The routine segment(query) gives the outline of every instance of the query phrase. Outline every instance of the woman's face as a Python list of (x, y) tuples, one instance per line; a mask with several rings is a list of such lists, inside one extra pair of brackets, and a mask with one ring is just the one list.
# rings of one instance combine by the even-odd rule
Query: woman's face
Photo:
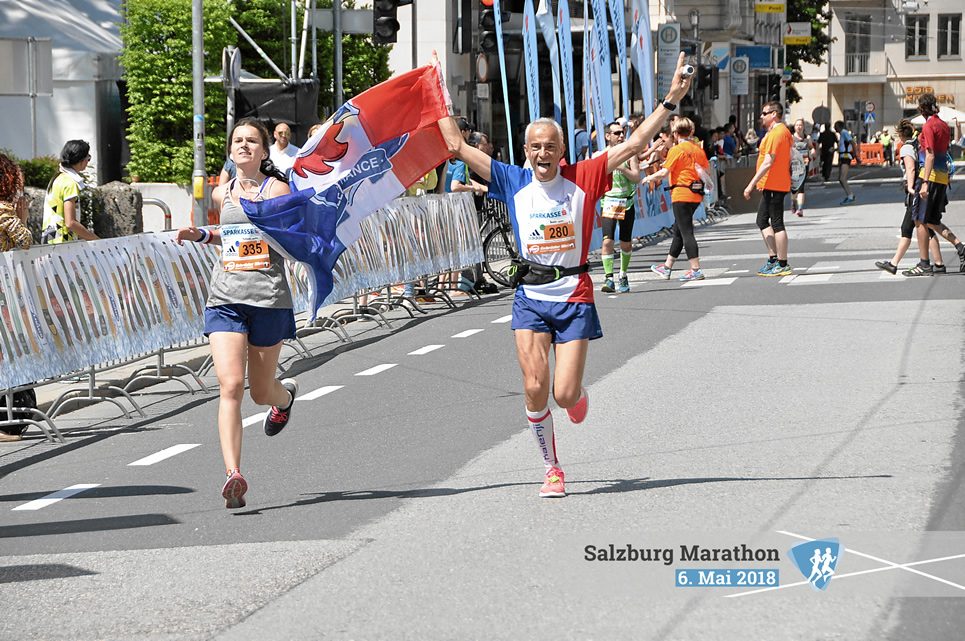
[(268, 152), (265, 147), (261, 133), (254, 127), (247, 124), (234, 128), (231, 141), (231, 159), (238, 165), (253, 164), (260, 167), (261, 161), (268, 158)]

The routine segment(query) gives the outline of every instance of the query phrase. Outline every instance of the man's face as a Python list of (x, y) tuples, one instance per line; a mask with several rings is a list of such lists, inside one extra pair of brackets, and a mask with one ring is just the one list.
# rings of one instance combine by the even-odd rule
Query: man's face
[(291, 135), (291, 130), (287, 124), (278, 124), (274, 131), (274, 137), (279, 148), (284, 149), (289, 143)]
[(479, 149), (489, 156), (493, 156), (494, 148), (488, 137), (484, 136), (480, 139)]
[(556, 128), (550, 125), (541, 125), (532, 128), (525, 145), (526, 156), (533, 168), (534, 174), (537, 180), (544, 182), (555, 178), (559, 170), (559, 164), (565, 150), (562, 139)]
[(776, 108), (772, 106), (766, 106), (762, 108), (761, 114), (761, 121), (764, 128), (768, 129), (779, 119)]
[(605, 133), (605, 138), (609, 147), (612, 147), (623, 142), (625, 139), (625, 133), (622, 127), (618, 125), (611, 125)]

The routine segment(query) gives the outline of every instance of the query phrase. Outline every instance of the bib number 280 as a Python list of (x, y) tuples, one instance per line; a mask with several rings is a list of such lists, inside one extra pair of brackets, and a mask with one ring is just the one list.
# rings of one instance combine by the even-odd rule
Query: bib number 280
[(560, 240), (574, 236), (572, 224), (568, 223), (559, 223), (546, 226), (544, 230), (544, 238), (547, 240)]

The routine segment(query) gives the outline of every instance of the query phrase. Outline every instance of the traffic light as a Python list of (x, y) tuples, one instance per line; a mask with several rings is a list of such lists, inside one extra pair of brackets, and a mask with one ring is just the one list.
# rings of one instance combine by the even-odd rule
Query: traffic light
[(715, 100), (719, 99), (719, 68), (715, 65), (699, 65), (696, 80), (696, 86), (698, 90), (710, 88), (710, 99)]
[[(481, 5), (479, 22), (480, 32), (480, 47), (483, 52), (492, 53), (497, 51), (497, 38), (495, 30), (497, 17), (493, 8), (493, 0), (481, 0)], [(501, 10), (499, 18), (501, 23), (507, 22), (510, 18), (510, 11)]]
[(373, 42), (377, 44), (388, 44), (397, 42), (397, 33), (400, 27), (396, 14), (398, 6), (411, 4), (413, 0), (375, 0), (373, 6)]

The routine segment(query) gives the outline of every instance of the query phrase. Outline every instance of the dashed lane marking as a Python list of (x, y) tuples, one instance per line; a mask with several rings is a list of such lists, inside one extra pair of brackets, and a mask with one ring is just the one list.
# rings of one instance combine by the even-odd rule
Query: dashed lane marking
[(267, 412), (263, 412), (249, 417), (244, 419), (242, 423), (243, 427), (247, 427), (254, 424), (259, 423), (263, 421), (267, 415)]
[(392, 368), (398, 364), (390, 363), (385, 364), (381, 364), (368, 369), (361, 372), (356, 373), (355, 376), (371, 376), (375, 375)]
[(38, 510), (85, 491), (100, 486), (100, 484), (77, 484), (50, 494), (46, 496), (12, 508), (13, 511), (31, 511)]
[(795, 285), (803, 285), (828, 282), (835, 274), (826, 273), (828, 274), (814, 274), (798, 275), (794, 276), (790, 284)]
[(443, 348), (446, 345), (428, 345), (408, 353), (408, 355), (424, 355), (436, 350)]
[(496, 324), (505, 323), (509, 322), (512, 318), (511, 314), (501, 317), (491, 321), (491, 323)]
[(322, 396), (326, 395), (344, 387), (344, 386), (338, 385), (333, 386), (325, 386), (299, 396), (296, 400), (297, 402), (314, 400)]
[(718, 286), (724, 286), (733, 284), (737, 279), (735, 276), (730, 278), (717, 278), (685, 282), (681, 287), (695, 287)]
[(456, 334), (451, 337), (453, 338), (466, 338), (476, 334), (485, 331), (482, 329), (470, 329)]
[(128, 464), (128, 466), (149, 466), (177, 455), (184, 452), (200, 446), (200, 444), (179, 444), (167, 448), (156, 453), (140, 459)]

